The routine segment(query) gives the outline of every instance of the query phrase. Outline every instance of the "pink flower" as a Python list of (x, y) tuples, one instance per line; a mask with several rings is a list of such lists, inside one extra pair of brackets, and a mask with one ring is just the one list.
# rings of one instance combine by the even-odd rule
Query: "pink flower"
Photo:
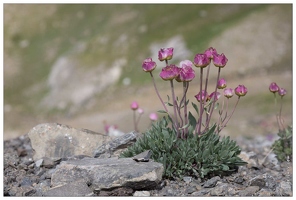
[(217, 87), (218, 89), (222, 89), (226, 88), (227, 84), (226, 85), (226, 80), (223, 78), (221, 78), (218, 82)]
[(163, 80), (172, 80), (178, 76), (179, 72), (179, 68), (175, 65), (171, 65), (167, 66), (163, 68), (162, 69), (162, 70), (159, 75)]
[(211, 47), (209, 48), (203, 53), (206, 54), (209, 59), (213, 59), (213, 55), (217, 55), (217, 52), (215, 48)]
[(239, 86), (235, 88), (235, 94), (240, 97), (241, 96), (245, 96), (246, 95), (248, 91), (246, 87), (243, 85), (239, 85)]
[(232, 97), (234, 93), (233, 89), (232, 88), (228, 88), (224, 90), (224, 96), (228, 98), (228, 99)]
[(171, 60), (173, 56), (173, 52), (174, 48), (161, 48), (158, 53), (158, 59), (161, 61), (167, 60)]
[(203, 68), (209, 65), (210, 64), (210, 60), (207, 56), (206, 54), (196, 54), (194, 60), (193, 64), (197, 67), (199, 67)]
[(192, 62), (188, 60), (183, 60), (185, 61), (181, 61), (180, 64), (179, 73), (177, 77), (176, 78), (177, 81), (180, 82), (188, 82), (192, 81), (195, 77), (195, 72), (192, 68)]
[(132, 110), (137, 110), (139, 107), (138, 103), (135, 101), (133, 101), (130, 106)]
[(195, 97), (199, 103), (201, 101), (204, 102), (206, 100), (208, 100), (208, 95), (206, 91), (204, 90), (201, 91), (203, 92), (199, 92), (196, 96), (195, 94)]
[(278, 91), (278, 93), (282, 98), (285, 94), (286, 96), (286, 90), (284, 88), (280, 88)]
[(151, 113), (149, 116), (150, 120), (153, 121), (157, 121), (158, 119), (158, 115), (155, 113)]
[(270, 92), (273, 92), (274, 93), (279, 91), (279, 86), (274, 82), (272, 82), (269, 87)]
[(143, 114), (144, 112), (145, 111), (141, 108), (137, 108), (139, 109), (137, 110), (139, 114)]
[(209, 96), (208, 98), (211, 99), (215, 96), (215, 100), (216, 102), (220, 97), (221, 96), (219, 92), (216, 92), (216, 95), (215, 94), (215, 92), (212, 92)]
[(214, 54), (213, 57), (213, 62), (216, 67), (220, 67), (223, 68), (226, 64), (228, 60), (224, 54), (222, 53), (221, 55), (217, 54)]
[(143, 71), (148, 72), (149, 72), (153, 71), (156, 67), (156, 64), (153, 60), (152, 62), (152, 58), (148, 58), (144, 60), (142, 64)]

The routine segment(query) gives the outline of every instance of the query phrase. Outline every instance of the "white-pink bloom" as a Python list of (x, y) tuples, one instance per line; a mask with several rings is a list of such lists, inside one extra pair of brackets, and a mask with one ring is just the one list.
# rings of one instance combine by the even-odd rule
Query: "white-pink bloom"
[(150, 120), (153, 121), (157, 121), (158, 119), (158, 115), (155, 113), (151, 113), (149, 116)]

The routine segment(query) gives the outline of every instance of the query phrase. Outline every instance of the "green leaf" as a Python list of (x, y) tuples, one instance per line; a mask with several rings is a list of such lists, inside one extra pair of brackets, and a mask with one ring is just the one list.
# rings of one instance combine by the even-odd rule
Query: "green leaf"
[(187, 124), (180, 128), (178, 129), (181, 130), (187, 128), (190, 126), (190, 123)]
[(195, 118), (191, 113), (190, 111), (188, 115), (189, 124), (195, 129), (197, 122)]
[(166, 113), (166, 114), (168, 113), (164, 110), (159, 110), (156, 112), (162, 113)]
[(195, 110), (199, 116), (198, 106), (194, 103), (192, 101), (192, 105)]

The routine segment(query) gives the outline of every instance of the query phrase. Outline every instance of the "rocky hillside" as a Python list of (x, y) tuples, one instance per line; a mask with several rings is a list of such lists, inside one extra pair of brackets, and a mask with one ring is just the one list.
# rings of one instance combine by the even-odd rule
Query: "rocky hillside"
[[(128, 106), (135, 99), (145, 111), (139, 128), (143, 131), (149, 126), (148, 114), (160, 109), (162, 105), (158, 102), (148, 75), (141, 70), (141, 63), (147, 56), (157, 60), (157, 52), (160, 47), (175, 47), (175, 53), (172, 62), (177, 63), (183, 59), (193, 59), (194, 54), (202, 52), (210, 46), (216, 47), (217, 51), (226, 55), (230, 61), (222, 74), (228, 81), (229, 87), (235, 87), (239, 84), (245, 84), (249, 89), (248, 95), (241, 102), (233, 120), (224, 134), (243, 134), (248, 135), (265, 134), (276, 131), (275, 112), (272, 95), (268, 90), (269, 83), (275, 81), (289, 92), (284, 98), (283, 112), (288, 125), (292, 120), (292, 5), (253, 5), (249, 4), (229, 5), (130, 5), (79, 5), (47, 4), (33, 5), (4, 4), (4, 139), (14, 138), (27, 132), (38, 123), (47, 122), (59, 122), (79, 128), (86, 128), (103, 133), (103, 121), (118, 125), (121, 130), (128, 132), (132, 130), (132, 114)], [(164, 93), (170, 89), (167, 84), (159, 80), (157, 84)], [(193, 89), (188, 93), (193, 97), (198, 92)], [(162, 63), (158, 63), (158, 68), (162, 68)], [(192, 84), (197, 84), (197, 79)]]

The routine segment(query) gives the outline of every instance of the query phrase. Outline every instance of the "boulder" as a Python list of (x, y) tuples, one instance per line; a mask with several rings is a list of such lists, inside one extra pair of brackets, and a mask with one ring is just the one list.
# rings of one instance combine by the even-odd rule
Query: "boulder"
[(80, 130), (73, 128), (69, 126), (56, 123), (46, 123), (44, 124), (40, 124), (32, 128), (28, 133), (34, 153), (33, 159), (36, 161), (44, 157), (55, 159), (69, 157), (76, 155), (85, 155), (93, 157), (94, 151), (97, 147), (102, 145), (108, 138), (108, 136), (85, 129)]

